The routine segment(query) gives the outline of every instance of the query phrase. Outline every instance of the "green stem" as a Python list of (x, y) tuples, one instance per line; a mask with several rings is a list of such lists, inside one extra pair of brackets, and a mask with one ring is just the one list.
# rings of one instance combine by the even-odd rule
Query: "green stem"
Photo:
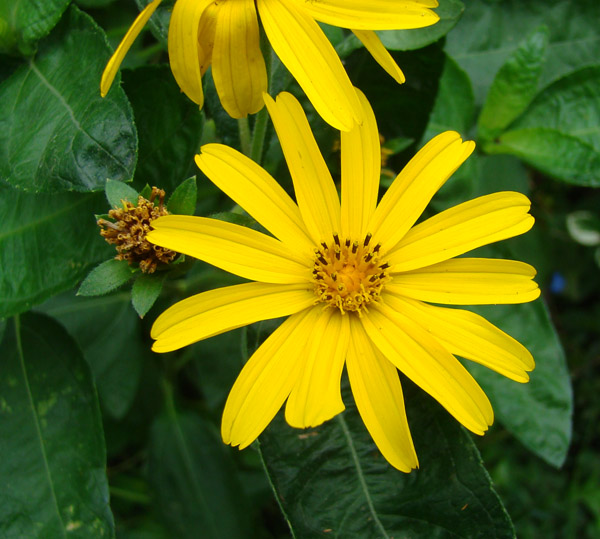
[(238, 126), (242, 153), (250, 158), (251, 150), (251, 138), (248, 117), (238, 119)]
[(267, 129), (268, 119), (269, 118), (266, 106), (257, 113), (253, 134), (252, 143), (250, 156), (252, 160), (261, 165), (264, 143), (265, 137)]
[(122, 488), (113, 486), (109, 488), (111, 497), (118, 498), (129, 501), (141, 504), (142, 505), (150, 505), (151, 499), (149, 495), (139, 492), (137, 492)]

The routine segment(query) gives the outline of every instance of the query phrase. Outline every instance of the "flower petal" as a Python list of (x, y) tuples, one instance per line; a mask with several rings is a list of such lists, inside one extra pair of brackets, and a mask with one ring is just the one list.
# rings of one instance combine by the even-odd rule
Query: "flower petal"
[(350, 335), (348, 316), (342, 316), (338, 310), (331, 309), (323, 310), (321, 306), (316, 306), (318, 315), (310, 331), (310, 338), (304, 351), (304, 365), (287, 401), (285, 415), (288, 425), (299, 428), (316, 427), (344, 410), (340, 387), (342, 371), (346, 357)]
[(221, 431), (224, 442), (235, 446), (239, 445), (241, 449), (251, 444), (270, 422), (280, 408), (299, 378), (304, 361), (304, 352), (307, 341), (320, 308), (313, 308), (291, 316), (262, 344), (245, 365), (237, 379), (228, 397), (223, 414)]
[(395, 310), (403, 313), (420, 325), (430, 333), (451, 353), (479, 363), (517, 382), (527, 382), (529, 377), (526, 371), (532, 371), (535, 365), (532, 355), (524, 346), (479, 315), (469, 311), (439, 307), (388, 294), (385, 303)]
[(517, 261), (497, 259), (459, 258), (446, 261), (420, 269), (394, 275), (392, 282), (386, 285), (386, 290), (397, 295), (434, 303), (465, 305), (498, 304), (512, 304), (523, 303), (535, 300), (541, 294), (538, 285), (532, 280), (536, 273), (533, 267), (525, 263)]
[(299, 9), (320, 21), (334, 26), (372, 30), (410, 29), (426, 27), (434, 24), (439, 20), (439, 16), (428, 8), (435, 8), (439, 5), (437, 0), (320, 0), (316, 1), (296, 0), (291, 0)]
[(171, 15), (168, 36), (168, 50), (171, 69), (176, 81), (183, 92), (193, 101), (202, 107), (204, 99), (201, 76), (201, 63), (206, 64), (203, 49), (199, 44), (200, 37), (199, 32), (201, 17), (206, 10), (215, 0), (178, 0), (175, 4)]
[(282, 285), (259, 283), (247, 283), (208, 291), (192, 296), (173, 305), (159, 316), (152, 327), (151, 335), (156, 341), (153, 346), (153, 351), (161, 353), (172, 351), (212, 336), (259, 321), (290, 315), (311, 307), (314, 303), (314, 292), (301, 285)]
[(398, 243), (414, 224), (436, 192), (473, 151), (475, 143), (468, 141), (463, 143), (458, 133), (448, 131), (435, 137), (416, 154), (399, 174), (380, 202), (369, 225), (369, 230), (374, 236), (374, 240), (383, 244), (382, 252), (391, 249)]
[(199, 259), (230, 272), (248, 279), (271, 283), (307, 283), (310, 279), (310, 267), (305, 258), (300, 256), (276, 239), (246, 227), (210, 218), (182, 215), (167, 215), (152, 222), (153, 229), (147, 236), (149, 242)]
[(303, 13), (303, 6), (299, 7), (288, 0), (257, 0), (257, 5), (265, 32), (275, 52), (300, 85), (315, 108), (324, 120), (334, 127), (341, 130), (349, 130), (355, 122), (363, 121), (360, 115), (361, 107), (355, 91), (335, 50), (315, 21)]
[(299, 252), (305, 252), (312, 257), (314, 245), (308, 236), (298, 207), (276, 181), (264, 169), (236, 150), (220, 144), (207, 144), (201, 148), (201, 154), (196, 156), (196, 163), (203, 173), (207, 175), (216, 186), (243, 208), (263, 226), (276, 237)]
[(211, 63), (215, 39), (216, 27), (220, 5), (214, 1), (205, 9), (201, 16), (198, 31), (198, 61), (200, 68), (201, 75), (204, 75)]
[(383, 45), (379, 37), (374, 31), (353, 29), (352, 31), (382, 68), (400, 84), (404, 83), (406, 79), (403, 73), (391, 55)]
[(477, 434), (483, 434), (493, 422), (493, 411), (488, 399), (477, 383), (456, 358), (452, 355), (426, 331), (405, 315), (383, 304), (383, 306), (370, 309), (368, 315), (360, 318), (367, 334), (384, 356), (409, 378), (433, 397), (468, 429)]
[(363, 93), (357, 90), (363, 111), (363, 124), (358, 124), (349, 131), (341, 133), (341, 232), (344, 236), (355, 239), (363, 238), (367, 232), (367, 226), (376, 207), (381, 169), (381, 152), (379, 134), (373, 110)]
[(262, 94), (267, 90), (267, 75), (265, 63), (260, 48), (260, 36), (255, 4), (254, 0), (225, 1), (219, 6), (212, 59), (215, 86), (224, 109), (234, 118), (242, 118), (259, 111), (264, 105)]
[(325, 241), (329, 241), (333, 234), (340, 231), (340, 202), (330, 173), (315, 140), (306, 117), (297, 99), (287, 92), (281, 92), (275, 101), (265, 93), (264, 98), (276, 131), (292, 177), (297, 201), (304, 223), (315, 244)]
[(347, 358), (347, 369), (353, 395), (359, 412), (371, 436), (384, 457), (397, 469), (406, 472), (418, 467), (418, 461), (410, 433), (405, 410), (402, 390), (397, 370), (373, 345), (365, 333), (361, 323), (354, 317), (349, 317), (352, 336)]
[(387, 256), (392, 272), (407, 271), (437, 263), (465, 253), (479, 247), (525, 233), (533, 226), (534, 219), (528, 212), (531, 204), (526, 196), (515, 192), (499, 192), (471, 200), (444, 211), (419, 224), (409, 231)]
[(105, 97), (109, 90), (124, 58), (135, 40), (143, 28), (162, 0), (154, 0), (142, 10), (128, 30), (104, 69), (101, 79), (100, 88), (101, 97)]

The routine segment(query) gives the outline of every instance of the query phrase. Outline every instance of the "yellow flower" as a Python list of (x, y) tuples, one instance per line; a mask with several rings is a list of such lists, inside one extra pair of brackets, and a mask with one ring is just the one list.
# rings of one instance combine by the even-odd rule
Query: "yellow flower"
[(488, 397), (454, 355), (478, 362), (518, 382), (526, 382), (535, 361), (521, 344), (473, 312), (428, 304), (504, 304), (528, 302), (539, 297), (534, 268), (520, 261), (456, 257), (480, 246), (521, 234), (533, 226), (528, 197), (515, 192), (499, 192), (464, 203), (414, 225), (434, 194), (473, 151), (474, 142), (463, 142), (456, 132), (446, 132), (434, 138), (409, 162), (377, 205), (381, 155), (376, 120), (365, 97), (359, 92), (364, 122), (341, 134), (341, 200), (298, 101), (288, 93), (265, 99), (293, 179), (297, 205), (268, 173), (237, 151), (219, 144), (206, 144), (195, 160), (202, 171), (273, 236), (210, 218), (171, 215), (155, 220), (150, 242), (190, 255), (255, 282), (206, 291), (173, 305), (157, 319), (152, 329), (155, 352), (166, 352), (256, 321), (289, 316), (248, 360), (229, 394), (222, 420), (223, 441), (243, 449), (256, 439), (287, 399), (285, 415), (290, 426), (301, 428), (316, 426), (345, 410), (340, 393), (340, 379), (345, 364), (359, 413), (382, 454), (395, 467), (406, 472), (418, 465), (406, 418), (398, 369), (437, 400), (459, 421), (474, 433), (483, 434), (494, 419)]
[[(436, 23), (440, 18), (430, 9), (439, 6), (436, 0), (177, 0), (172, 13), (168, 35), (168, 46), (171, 68), (177, 82), (184, 93), (202, 108), (204, 98), (201, 78), (211, 64), (217, 93), (225, 110), (234, 118), (240, 118), (259, 111), (264, 105), (262, 94), (267, 91), (267, 73), (260, 46), (258, 17), (275, 52), (296, 79), (321, 116), (334, 127), (348, 131), (355, 121), (362, 122), (360, 104), (339, 57), (316, 21), (352, 30), (382, 67), (400, 83), (404, 82), (404, 76), (373, 30), (411, 29), (425, 27)], [(107, 65), (101, 81), (101, 95), (107, 93), (128, 49), (161, 1), (154, 0), (141, 12)]]

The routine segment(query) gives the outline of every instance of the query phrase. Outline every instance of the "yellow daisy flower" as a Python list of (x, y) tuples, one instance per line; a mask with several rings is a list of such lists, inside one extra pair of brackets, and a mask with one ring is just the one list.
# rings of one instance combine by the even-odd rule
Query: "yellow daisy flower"
[[(261, 49), (258, 16), (273, 49), (298, 82), (321, 116), (334, 127), (348, 131), (355, 121), (361, 122), (361, 107), (339, 57), (316, 21), (352, 30), (382, 67), (400, 83), (404, 82), (404, 76), (373, 30), (411, 29), (426, 27), (437, 22), (440, 18), (430, 9), (439, 6), (436, 0), (177, 0), (172, 13), (168, 35), (168, 49), (172, 72), (182, 91), (202, 108), (204, 98), (201, 78), (211, 64), (214, 82), (223, 107), (233, 118), (242, 118), (259, 111), (264, 105), (262, 94), (267, 91), (267, 73)], [(101, 81), (101, 95), (106, 95), (126, 53), (137, 36), (162, 0), (153, 0), (140, 14), (129, 30), (107, 65)]]
[(474, 150), (474, 142), (463, 142), (456, 132), (446, 132), (434, 138), (407, 164), (377, 205), (381, 154), (376, 120), (366, 98), (358, 91), (364, 122), (341, 134), (341, 200), (300, 105), (292, 95), (283, 92), (276, 100), (264, 96), (292, 176), (297, 204), (266, 171), (237, 151), (219, 144), (204, 145), (196, 159), (199, 169), (273, 235), (205, 217), (171, 215), (157, 219), (147, 239), (156, 244), (197, 258), (255, 282), (206, 291), (173, 305), (157, 319), (152, 329), (155, 352), (166, 352), (256, 321), (289, 316), (247, 361), (229, 395), (222, 419), (222, 436), (225, 442), (243, 449), (257, 438), (287, 399), (284, 417), (293, 428), (315, 427), (344, 410), (339, 381), (345, 364), (358, 412), (383, 455), (394, 467), (407, 472), (418, 465), (406, 418), (398, 369), (437, 400), (459, 421), (474, 433), (483, 434), (494, 419), (488, 397), (454, 355), (478, 362), (518, 382), (526, 382), (534, 364), (531, 354), (518, 342), (473, 312), (430, 304), (504, 304), (528, 302), (539, 297), (534, 268), (520, 261), (456, 257), (480, 246), (521, 234), (533, 226), (529, 199), (517, 192), (499, 192), (463, 203), (415, 225), (433, 195)]

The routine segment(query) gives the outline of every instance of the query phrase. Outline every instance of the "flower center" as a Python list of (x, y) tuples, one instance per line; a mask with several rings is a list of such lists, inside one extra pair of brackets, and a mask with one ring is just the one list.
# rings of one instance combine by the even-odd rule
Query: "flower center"
[(342, 242), (337, 234), (334, 234), (332, 243), (322, 242), (320, 248), (315, 249), (315, 260), (312, 272), (315, 293), (318, 298), (317, 302), (321, 302), (340, 310), (342, 314), (348, 311), (356, 311), (360, 316), (363, 311), (367, 311), (368, 304), (379, 300), (385, 282), (390, 279), (386, 271), (389, 265), (381, 262), (379, 256), (380, 244), (370, 247), (371, 234), (367, 234), (362, 242), (346, 239)]

